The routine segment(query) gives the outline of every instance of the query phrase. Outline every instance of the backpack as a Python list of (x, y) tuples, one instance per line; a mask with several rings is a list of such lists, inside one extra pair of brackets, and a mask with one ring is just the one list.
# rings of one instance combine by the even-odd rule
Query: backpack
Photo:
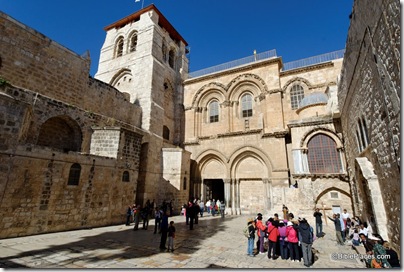
[(249, 225), (248, 225), (243, 229), (243, 233), (246, 238), (250, 238), (249, 227)]

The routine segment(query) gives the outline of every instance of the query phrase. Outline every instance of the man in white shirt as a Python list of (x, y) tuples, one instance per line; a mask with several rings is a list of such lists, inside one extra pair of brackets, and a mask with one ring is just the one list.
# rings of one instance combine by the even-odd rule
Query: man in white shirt
[(210, 199), (206, 202), (207, 212), (209, 215), (210, 213), (211, 200)]
[(367, 238), (368, 235), (368, 231), (364, 226), (362, 223), (360, 226), (360, 229), (359, 234), (363, 233)]

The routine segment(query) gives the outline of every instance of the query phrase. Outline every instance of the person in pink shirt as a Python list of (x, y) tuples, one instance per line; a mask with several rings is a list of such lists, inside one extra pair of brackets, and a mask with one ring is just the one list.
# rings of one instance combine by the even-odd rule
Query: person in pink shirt
[(279, 237), (280, 251), (281, 259), (285, 259), (284, 260), (288, 259), (289, 255), (288, 245), (289, 245), (286, 238), (286, 224), (285, 222), (281, 220), (279, 223), (278, 232), (279, 230)]
[(294, 227), (292, 222), (290, 220), (287, 224), (286, 232), (286, 236), (289, 244), (289, 249), (291, 260), (293, 263), (295, 261), (300, 262), (300, 257), (298, 245), (299, 240), (298, 239), (297, 232)]

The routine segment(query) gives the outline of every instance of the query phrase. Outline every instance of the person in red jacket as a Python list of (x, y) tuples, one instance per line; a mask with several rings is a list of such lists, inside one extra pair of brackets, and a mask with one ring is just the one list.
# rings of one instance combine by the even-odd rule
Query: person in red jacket
[(264, 223), (263, 225), (262, 219), (262, 215), (260, 214), (259, 213), (256, 220), (256, 224), (257, 234), (259, 238), (258, 241), (260, 243), (257, 243), (257, 248), (259, 252), (259, 254), (265, 254), (264, 251), (264, 243), (265, 233), (266, 227)]
[(272, 220), (271, 224), (268, 224), (268, 230), (267, 228), (268, 238), (268, 259), (271, 259), (271, 257), (274, 261), (277, 257), (276, 252), (276, 247), (279, 235), (278, 225), (279, 225), (278, 221), (274, 220), (271, 217), (270, 220), (272, 219)]

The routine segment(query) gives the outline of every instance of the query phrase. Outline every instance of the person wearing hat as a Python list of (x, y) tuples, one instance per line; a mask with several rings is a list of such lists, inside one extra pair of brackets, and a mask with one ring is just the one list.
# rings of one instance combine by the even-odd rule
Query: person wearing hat
[(247, 221), (249, 237), (248, 238), (248, 245), (247, 252), (248, 256), (252, 257), (256, 257), (255, 256), (253, 253), (255, 236), (255, 222), (253, 218), (249, 218)]
[(300, 262), (300, 256), (299, 252), (298, 243), (299, 242), (296, 229), (294, 228), (294, 224), (290, 221), (288, 221), (286, 231), (286, 237), (289, 244), (289, 250), (290, 254), (291, 262), (296, 262), (294, 261)]
[(374, 234), (368, 237), (373, 243), (373, 247), (372, 254), (374, 258), (370, 259), (368, 259), (370, 262), (370, 267), (375, 268), (392, 268), (386, 257), (386, 250), (382, 245), (384, 242), (383, 238), (379, 235), (378, 234)]

